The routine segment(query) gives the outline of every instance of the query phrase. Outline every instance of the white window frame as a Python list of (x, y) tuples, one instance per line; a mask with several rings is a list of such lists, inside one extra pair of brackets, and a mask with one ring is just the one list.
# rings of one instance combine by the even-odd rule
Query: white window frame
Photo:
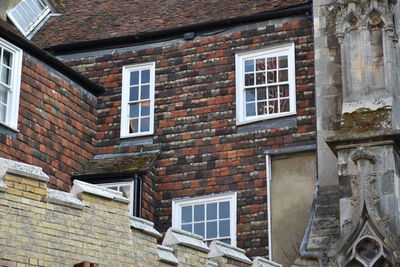
[[(239, 125), (250, 123), (262, 120), (286, 116), (296, 114), (296, 86), (295, 81), (296, 77), (295, 72), (295, 50), (294, 43), (290, 43), (252, 51), (239, 53), (235, 54), (236, 70), (236, 124)], [(288, 55), (288, 73), (289, 95), (289, 102), (290, 108), (288, 112), (283, 112), (271, 114), (258, 115), (249, 117), (245, 116), (246, 109), (245, 111), (246, 104), (244, 84), (244, 64), (245, 60), (259, 57), (276, 56)], [(273, 85), (278, 83), (274, 83)]]
[[(12, 54), (12, 58), (11, 79), (10, 88), (8, 94), (6, 114), (5, 122), (0, 122), (0, 124), (12, 129), (12, 130), (17, 131), (19, 103), (20, 94), (21, 78), (21, 74), (23, 53), (22, 49), (21, 49), (14, 45), (1, 38), (0, 39), (0, 44), (1, 50), (5, 49)], [(2, 60), (2, 53), (0, 53), (0, 60)]]
[[(33, 1), (31, 0), (22, 0), (21, 2), (17, 4), (14, 8), (8, 11), (7, 10), (7, 15), (16, 27), (26, 36), (34, 30), (35, 28), (51, 11), (46, 1), (44, 0), (37, 0), (42, 3), (45, 7), (41, 12), (41, 13), (29, 27), (27, 30), (24, 30), (21, 25), (18, 19), (14, 16), (13, 12), (18, 12), (17, 8), (21, 7), (22, 3), (29, 1)], [(23, 10), (25, 14), (20, 14), (21, 18), (25, 18), (29, 15), (26, 14), (25, 8), (21, 8), (21, 10)]]
[[(206, 204), (218, 202), (222, 202), (229, 201), (230, 203), (230, 233), (231, 245), (236, 246), (237, 240), (237, 207), (237, 192), (226, 192), (228, 193), (223, 193), (192, 198), (174, 199), (172, 201), (172, 227), (174, 228), (181, 229), (182, 207), (200, 204)], [(217, 240), (220, 238), (208, 239), (204, 238), (205, 241)]]
[[(122, 70), (122, 81), (121, 112), (121, 116), (120, 137), (123, 138), (151, 135), (154, 133), (154, 106), (155, 70), (155, 62), (154, 62), (124, 66)], [(149, 94), (150, 100), (150, 114), (149, 131), (144, 132), (140, 132), (140, 127), (138, 133), (129, 133), (129, 109), (130, 77), (130, 73), (133, 71), (139, 71), (142, 70), (150, 70), (150, 90)]]
[(129, 208), (129, 213), (131, 217), (133, 215), (133, 211), (134, 191), (134, 181), (129, 181), (127, 182), (121, 182), (109, 183), (97, 184), (100, 186), (109, 189), (109, 187), (113, 187), (126, 186), (130, 186), (130, 191)]

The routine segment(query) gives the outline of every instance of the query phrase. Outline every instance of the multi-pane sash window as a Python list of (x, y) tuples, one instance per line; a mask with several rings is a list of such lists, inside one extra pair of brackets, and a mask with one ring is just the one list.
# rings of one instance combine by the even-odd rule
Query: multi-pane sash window
[(43, 0), (22, 0), (18, 5), (8, 12), (8, 16), (21, 32), (26, 35), (30, 33), (45, 17), (51, 11)]
[(291, 44), (270, 49), (264, 49), (249, 53), (238, 54), (236, 58), (237, 90), (237, 120), (238, 124), (287, 115), (295, 113), (295, 82), (294, 59), (294, 45)]
[(204, 240), (209, 244), (213, 240), (219, 240), (229, 244), (236, 245), (236, 193), (226, 193), (208, 197), (204, 197), (188, 199), (176, 200), (173, 201), (173, 226), (180, 229), (203, 236)]
[(122, 104), (121, 113), (121, 137), (137, 136), (151, 134), (153, 133), (154, 101), (154, 63), (143, 64), (126, 67), (123, 68)]
[(2, 39), (0, 39), (0, 123), (8, 126), (16, 130), (17, 126), (18, 110), (19, 101), (20, 81), (21, 77), (22, 55), (22, 50), (9, 43)]

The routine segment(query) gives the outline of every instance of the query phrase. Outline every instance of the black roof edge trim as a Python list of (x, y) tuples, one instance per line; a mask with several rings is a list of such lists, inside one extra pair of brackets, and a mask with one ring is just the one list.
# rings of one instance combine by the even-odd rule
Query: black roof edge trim
[(95, 40), (66, 44), (51, 46), (44, 49), (55, 55), (59, 55), (92, 51), (109, 48), (124, 47), (138, 43), (142, 43), (162, 39), (167, 37), (178, 36), (188, 32), (193, 32), (221, 28), (254, 22), (258, 22), (267, 19), (273, 19), (291, 16), (300, 14), (304, 14), (308, 11), (312, 11), (312, 3), (307, 3), (286, 8), (270, 10), (266, 12), (263, 12), (250, 15), (218, 20), (186, 25), (186, 26), (177, 27), (159, 31), (147, 32), (131, 35)]
[(92, 82), (76, 71), (66, 65), (45, 51), (37, 47), (26, 40), (22, 37), (2, 27), (0, 33), (0, 37), (1, 37), (17, 46), (25, 51), (32, 56), (46, 63), (55, 69), (81, 86), (94, 95), (98, 96), (106, 90), (104, 88)]
[(116, 180), (120, 178), (125, 178), (130, 177), (135, 178), (135, 174), (139, 176), (148, 173), (148, 169), (143, 171), (134, 171), (126, 172), (114, 173), (94, 174), (89, 174), (81, 175), (77, 174), (71, 176), (72, 180), (81, 180), (87, 182), (91, 181), (108, 180)]

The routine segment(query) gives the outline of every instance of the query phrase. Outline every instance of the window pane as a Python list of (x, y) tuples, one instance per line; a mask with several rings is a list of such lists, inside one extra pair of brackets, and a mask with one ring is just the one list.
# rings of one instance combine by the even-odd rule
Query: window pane
[(190, 224), (186, 225), (182, 225), (182, 230), (190, 232), (192, 232), (192, 225)]
[(123, 196), (126, 198), (130, 199), (130, 186), (128, 185), (124, 185), (126, 186), (120, 186), (119, 191), (122, 192)]
[(229, 218), (230, 216), (230, 204), (227, 200), (227, 202), (220, 202), (219, 205), (219, 218), (221, 219), (225, 218)]
[(205, 209), (205, 205), (203, 204), (201, 205), (195, 205), (194, 208), (194, 221), (204, 221)]
[(268, 71), (267, 73), (267, 77), (268, 83), (275, 83), (276, 81), (276, 71)]
[(7, 66), (11, 67), (12, 63), (12, 55), (9, 51), (5, 50), (3, 50), (3, 64), (7, 65)]
[(150, 92), (149, 85), (143, 85), (145, 86), (141, 86), (141, 100), (145, 99), (149, 99)]
[(268, 110), (269, 114), (276, 113), (278, 113), (279, 112), (278, 107), (278, 101), (276, 100), (272, 101), (269, 101), (269, 106)]
[(142, 102), (141, 105), (141, 116), (149, 116), (150, 114), (150, 102), (148, 101), (144, 101), (146, 102)]
[(288, 80), (288, 70), (279, 70), (279, 82), (289, 81)]
[(6, 122), (6, 106), (2, 105), (0, 105), (0, 121), (4, 123)]
[(118, 186), (110, 186), (106, 188), (113, 190), (118, 191)]
[(217, 222), (215, 221), (213, 222), (207, 222), (207, 234), (206, 238), (217, 238)]
[(254, 74), (252, 73), (248, 74), (245, 74), (245, 86), (254, 85)]
[(264, 87), (260, 88), (258, 88), (257, 91), (257, 100), (265, 100), (266, 98), (266, 88)]
[(269, 70), (276, 69), (276, 58), (274, 57), (270, 58), (267, 58), (267, 69)]
[(207, 220), (210, 220), (217, 219), (217, 203), (209, 203), (211, 204), (207, 204)]
[(129, 105), (130, 111), (130, 118), (135, 118), (139, 117), (139, 104), (135, 103), (137, 104), (131, 104)]
[(289, 99), (283, 99), (281, 100), (280, 101), (280, 112), (289, 112), (290, 108), (289, 110)]
[(130, 88), (129, 102), (130, 101), (136, 101), (138, 100), (138, 96), (139, 88), (138, 86), (134, 86)]
[(254, 60), (246, 60), (245, 63), (245, 72), (253, 72), (254, 70)]
[(263, 58), (261, 59), (257, 59), (256, 62), (256, 68), (257, 72), (259, 70), (265, 70), (265, 59)]
[(288, 97), (289, 95), (289, 85), (280, 85), (279, 87), (280, 93), (280, 97)]
[(255, 103), (248, 103), (250, 104), (246, 104), (246, 116), (254, 116), (256, 115), (255, 108)]
[(265, 72), (260, 72), (262, 73), (256, 73), (256, 83), (257, 85), (264, 84), (265, 84)]
[(268, 87), (268, 97), (269, 99), (273, 98), (277, 98), (278, 97), (277, 94), (277, 86), (270, 86), (272, 87)]
[(279, 68), (287, 68), (288, 66), (288, 57), (286, 56), (282, 56), (280, 57), (279, 58)]
[(141, 73), (141, 81), (142, 85), (144, 83), (149, 83), (150, 81), (150, 70), (143, 70)]
[(253, 101), (255, 100), (255, 89), (251, 88), (253, 89), (247, 89), (245, 90), (246, 98), (246, 102)]
[(148, 132), (150, 129), (150, 118), (148, 117), (144, 117), (146, 118), (142, 118), (141, 121), (140, 131), (143, 132)]
[(263, 101), (264, 102), (258, 102), (257, 105), (257, 115), (262, 115), (267, 114), (267, 102)]
[(131, 121), (130, 119), (129, 126), (129, 133), (137, 133), (138, 131), (138, 119), (132, 119)]
[(8, 90), (5, 86), (1, 85), (0, 86), (0, 102), (4, 104), (7, 104), (8, 96)]
[(2, 66), (1, 81), (5, 84), (10, 85), (11, 81), (11, 70), (4, 66)]
[(224, 238), (226, 239), (222, 239), (218, 240), (220, 241), (227, 244), (231, 244), (231, 239), (229, 238)]
[(229, 237), (230, 235), (230, 221), (228, 220), (223, 220), (225, 221), (220, 221), (219, 224), (219, 237)]
[(182, 223), (188, 223), (192, 222), (192, 206), (185, 206), (187, 207), (182, 207)]
[(204, 237), (204, 231), (205, 233), (204, 228), (205, 224), (203, 223), (195, 223), (194, 226), (194, 233), (200, 235)]
[(131, 71), (130, 78), (130, 85), (137, 85), (139, 82), (139, 72), (137, 71), (133, 71), (132, 73)]

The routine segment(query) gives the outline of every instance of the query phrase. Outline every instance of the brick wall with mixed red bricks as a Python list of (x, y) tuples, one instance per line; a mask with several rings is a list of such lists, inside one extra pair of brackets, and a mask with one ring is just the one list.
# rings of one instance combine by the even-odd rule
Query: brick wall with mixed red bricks
[(79, 169), (84, 162), (93, 157), (94, 151), (93, 138), (95, 138), (96, 124), (96, 98), (85, 94), (79, 89), (71, 85), (71, 81), (59, 76), (37, 61), (24, 56), (23, 62), (18, 123), (18, 133), (16, 137), (0, 133), (0, 157), (8, 158), (42, 167), (45, 173), (51, 177), (49, 182), (51, 187), (66, 191), (70, 191), (71, 180), (70, 176), (72, 172)]
[[(99, 111), (98, 154), (112, 153), (135, 152), (144, 149), (154, 149), (150, 146), (120, 146), (120, 117), (122, 66), (144, 62), (156, 62), (155, 115), (153, 145), (162, 149), (156, 165), (157, 169), (157, 202), (156, 225), (159, 230), (164, 231), (171, 225), (171, 199), (188, 196), (195, 196), (232, 190), (238, 191), (237, 213), (238, 217), (237, 232), (237, 246), (247, 249), (248, 255), (267, 255), (267, 199), (265, 163), (265, 149), (311, 144), (315, 144), (315, 115), (314, 92), (313, 43), (312, 24), (305, 18), (298, 18), (268, 26), (251, 28), (237, 32), (217, 35), (171, 45), (108, 55), (68, 60), (69, 64), (106, 88), (106, 93), (100, 99)], [(294, 126), (239, 133), (236, 125), (235, 104), (235, 53), (289, 42), (295, 42), (297, 121)]]

